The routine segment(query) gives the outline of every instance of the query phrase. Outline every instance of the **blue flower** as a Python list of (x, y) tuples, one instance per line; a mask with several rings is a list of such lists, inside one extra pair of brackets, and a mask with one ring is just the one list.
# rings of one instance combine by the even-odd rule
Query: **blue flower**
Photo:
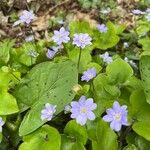
[(81, 125), (85, 125), (88, 119), (90, 120), (94, 120), (95, 118), (95, 113), (94, 115), (93, 110), (95, 110), (97, 106), (97, 104), (93, 102), (93, 99), (91, 98), (86, 99), (86, 97), (85, 96), (81, 96), (78, 102), (76, 101), (71, 102), (71, 118), (75, 118), (77, 123), (79, 123)]
[(94, 78), (96, 75), (96, 69), (95, 68), (91, 68), (87, 70), (88, 71), (83, 72), (83, 76), (81, 77), (81, 81), (86, 81), (87, 82)]
[(62, 27), (61, 27), (59, 31), (55, 30), (54, 33), (53, 37), (52, 35), (52, 40), (58, 44), (59, 45), (61, 45), (63, 43), (68, 43), (69, 39), (70, 40), (69, 36), (69, 32), (64, 29), (66, 28)]
[(58, 51), (60, 48), (60, 46), (55, 47), (54, 45), (50, 50), (49, 48), (46, 54), (46, 56), (50, 59), (52, 59)]
[(132, 9), (132, 13), (136, 15), (139, 15), (144, 14), (146, 13), (138, 9), (134, 9), (133, 11)]
[(106, 110), (107, 113), (108, 114), (104, 116), (103, 119), (105, 122), (111, 122), (110, 125), (111, 129), (118, 132), (119, 131), (121, 130), (122, 125), (128, 126), (129, 124), (127, 120), (127, 116), (128, 112), (126, 109), (127, 109), (127, 106), (126, 105), (120, 106), (120, 105), (116, 100), (113, 104), (113, 108), (110, 108)]
[(91, 45), (92, 43), (91, 42), (92, 38), (86, 33), (81, 33), (77, 34), (74, 34), (73, 43), (75, 45), (78, 47), (82, 48), (82, 49), (86, 47), (87, 45)]
[(21, 23), (23, 23), (30, 24), (31, 22), (35, 17), (35, 16), (32, 11), (30, 11), (24, 10), (19, 18), (19, 20), (15, 22), (13, 26), (15, 26)]
[(47, 103), (46, 102), (45, 107), (41, 112), (41, 119), (44, 120), (50, 121), (52, 119), (53, 115), (56, 111), (56, 105), (52, 105), (52, 104)]
[(99, 24), (98, 23), (97, 28), (101, 33), (106, 33), (108, 29), (105, 24)]

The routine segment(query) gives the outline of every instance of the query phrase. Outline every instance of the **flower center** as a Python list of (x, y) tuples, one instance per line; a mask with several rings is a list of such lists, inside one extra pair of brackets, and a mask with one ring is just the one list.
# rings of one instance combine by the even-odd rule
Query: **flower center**
[(118, 122), (121, 118), (121, 114), (120, 113), (116, 113), (114, 116), (115, 120), (118, 120)]
[(86, 107), (82, 107), (80, 110), (81, 113), (86, 113), (87, 112), (87, 108)]
[(84, 43), (84, 39), (82, 37), (80, 40), (81, 43)]

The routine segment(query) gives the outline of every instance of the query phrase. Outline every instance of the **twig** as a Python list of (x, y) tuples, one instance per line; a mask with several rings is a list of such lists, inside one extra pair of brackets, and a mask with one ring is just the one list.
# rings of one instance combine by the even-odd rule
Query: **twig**
[(67, 0), (65, 1), (60, 3), (49, 9), (46, 13), (47, 16), (50, 12), (52, 12), (59, 7), (61, 7), (61, 6), (66, 4), (72, 1), (68, 0)]

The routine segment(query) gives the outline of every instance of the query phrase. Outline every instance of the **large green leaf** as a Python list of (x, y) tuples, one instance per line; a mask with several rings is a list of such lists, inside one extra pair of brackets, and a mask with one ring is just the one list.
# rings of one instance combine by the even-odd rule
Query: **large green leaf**
[(54, 128), (47, 125), (45, 125), (36, 131), (24, 137), (23, 140), (24, 142), (20, 145), (19, 150), (41, 150), (39, 149), (44, 150), (60, 150), (61, 141), (61, 137), (58, 131)]
[(133, 92), (130, 98), (131, 107), (131, 111), (132, 117), (136, 119), (137, 120), (133, 125), (133, 127), (132, 127), (134, 131), (138, 134), (142, 136), (146, 139), (150, 141), (150, 127), (149, 129), (150, 123), (150, 105), (146, 103), (146, 101), (145, 96), (143, 91), (138, 90), (134, 92)]
[(141, 78), (143, 82), (143, 86), (146, 97), (147, 102), (150, 104), (150, 75), (149, 77), (150, 71), (150, 55), (142, 55), (140, 59), (140, 68)]
[(61, 112), (68, 103), (73, 99), (74, 95), (73, 91), (72, 90), (73, 86), (77, 84), (78, 79), (77, 66), (73, 63), (71, 61), (67, 61), (65, 62), (57, 63), (45, 62), (40, 64), (36, 66), (27, 74), (23, 80), (23, 82), (17, 87), (15, 92), (14, 94), (16, 97), (21, 110), (22, 111), (26, 110), (27, 108), (31, 108), (30, 109), (25, 116), (21, 124), (19, 131), (20, 135), (25, 135), (30, 133), (35, 130), (43, 124), (46, 122), (42, 121), (40, 117), (41, 115), (41, 111), (46, 103), (50, 103), (54, 105), (57, 105), (57, 110), (56, 115)]
[(98, 117), (94, 124), (93, 123), (89, 123), (87, 126), (88, 131), (89, 135), (89, 137), (92, 141), (93, 144), (92, 144), (94, 148), (92, 149), (97, 150), (116, 150), (118, 146), (117, 141), (117, 136), (113, 130), (111, 130), (111, 129), (107, 123), (102, 120), (101, 121)]
[(127, 81), (133, 74), (133, 71), (129, 64), (125, 62), (125, 61), (120, 58), (117, 58), (117, 59), (112, 62), (112, 63), (107, 66), (106, 70), (107, 76), (108, 74), (109, 81), (115, 84), (119, 83), (123, 83)]

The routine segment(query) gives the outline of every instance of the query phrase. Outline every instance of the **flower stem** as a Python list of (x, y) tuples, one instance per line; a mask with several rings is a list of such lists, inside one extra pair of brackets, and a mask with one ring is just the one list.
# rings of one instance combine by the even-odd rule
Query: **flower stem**
[(80, 48), (78, 60), (78, 64), (77, 68), (78, 66), (78, 70), (79, 72), (79, 67), (81, 56), (81, 51), (82, 53), (81, 49), (82, 48)]

